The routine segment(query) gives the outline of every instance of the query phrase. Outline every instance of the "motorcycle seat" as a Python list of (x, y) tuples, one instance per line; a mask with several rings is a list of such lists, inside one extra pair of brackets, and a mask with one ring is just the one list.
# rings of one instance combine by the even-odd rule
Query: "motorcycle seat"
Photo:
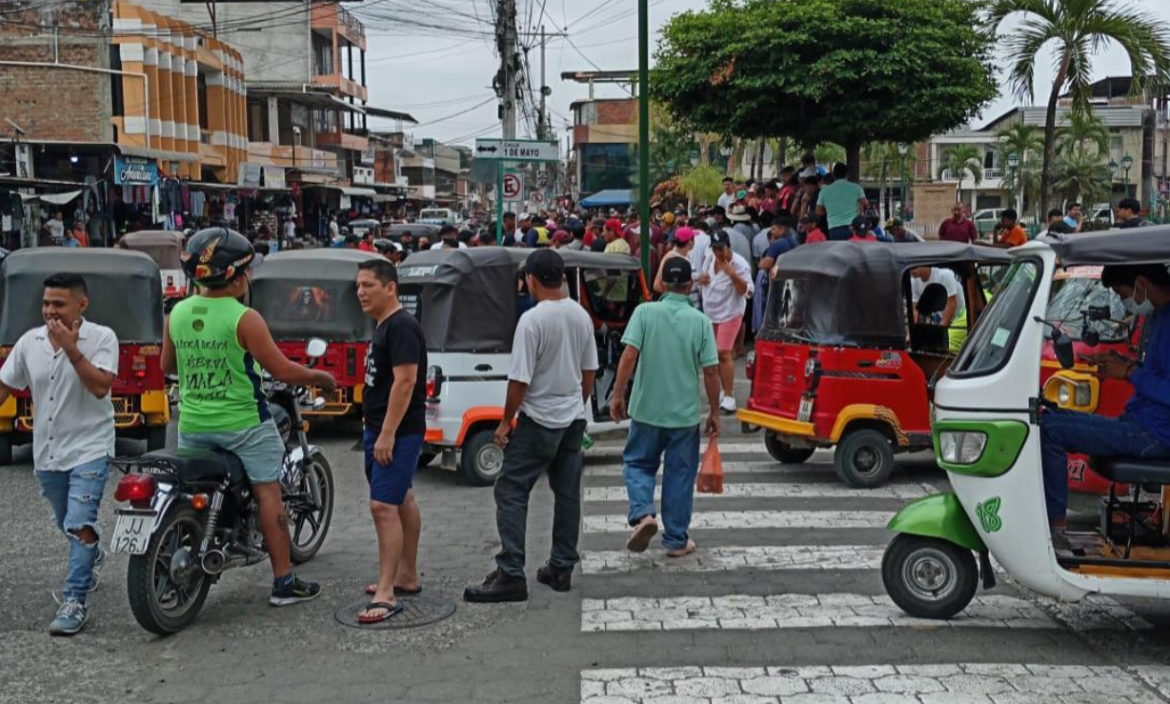
[(1093, 469), (1103, 477), (1113, 482), (1160, 485), (1170, 485), (1170, 460), (1154, 460), (1123, 456), (1112, 456), (1110, 457), (1095, 457), (1092, 461)]
[(148, 453), (141, 458), (144, 462), (156, 458), (172, 465), (178, 474), (180, 480), (187, 483), (214, 482), (218, 483), (227, 477), (232, 485), (244, 481), (246, 477), (242, 463), (234, 454), (204, 450), (182, 450), (177, 454), (162, 452)]

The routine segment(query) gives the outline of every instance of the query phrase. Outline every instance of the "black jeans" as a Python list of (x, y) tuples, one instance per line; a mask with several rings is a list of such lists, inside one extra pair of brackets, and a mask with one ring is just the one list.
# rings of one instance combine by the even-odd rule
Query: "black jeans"
[(565, 429), (553, 429), (544, 427), (525, 415), (521, 415), (505, 449), (502, 472), (495, 484), (494, 491), (497, 508), (497, 525), (502, 547), (496, 559), (499, 570), (512, 579), (524, 579), (526, 526), (530, 493), (542, 473), (547, 472), (550, 487), (555, 496), (552, 546), (550, 564), (555, 570), (570, 572), (579, 560), (577, 549), (581, 520), (582, 442), (586, 424), (584, 420), (577, 420)]

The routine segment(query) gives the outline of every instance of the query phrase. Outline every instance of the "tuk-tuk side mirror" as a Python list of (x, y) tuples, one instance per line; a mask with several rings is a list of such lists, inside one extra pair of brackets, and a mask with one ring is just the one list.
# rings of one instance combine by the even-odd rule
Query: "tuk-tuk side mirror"
[(313, 338), (308, 341), (306, 348), (306, 356), (313, 359), (319, 358), (324, 356), (327, 350), (328, 346), (327, 342), (323, 339), (319, 338)]
[(1052, 338), (1055, 356), (1063, 369), (1070, 369), (1074, 367), (1075, 363), (1075, 357), (1072, 340), (1062, 330), (1054, 329), (1052, 334)]

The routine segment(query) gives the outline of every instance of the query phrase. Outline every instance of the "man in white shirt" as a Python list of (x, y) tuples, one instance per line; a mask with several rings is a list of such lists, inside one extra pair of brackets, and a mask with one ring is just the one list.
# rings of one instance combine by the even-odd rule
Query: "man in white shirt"
[(947, 291), (947, 304), (943, 311), (936, 315), (936, 319), (931, 321), (922, 321), (944, 326), (949, 326), (954, 319), (961, 316), (965, 313), (965, 304), (961, 284), (956, 274), (950, 269), (926, 267), (919, 267), (911, 270), (911, 285), (913, 302), (916, 306), (926, 287), (932, 284), (942, 285)]
[(78, 274), (56, 274), (45, 280), (42, 308), (45, 325), (26, 332), (17, 342), (0, 371), (0, 404), (16, 391), (31, 390), (34, 416), (33, 461), (42, 492), (52, 507), (57, 525), (70, 541), (68, 573), (63, 590), (63, 602), (49, 628), (52, 635), (73, 635), (81, 630), (87, 622), (86, 596), (97, 584), (97, 569), (103, 555), (97, 530), (98, 511), (108, 472), (107, 458), (115, 453), (114, 409), (109, 392), (117, 374), (119, 352), (117, 337), (111, 329), (85, 321), (82, 316), (89, 304), (85, 280)]
[(497, 568), (481, 584), (465, 588), (464, 601), (484, 603), (527, 600), (528, 596), (525, 569), (525, 544), (529, 494), (544, 472), (555, 497), (551, 558), (537, 573), (538, 581), (561, 593), (570, 589), (572, 572), (579, 559), (577, 548), (581, 515), (582, 445), (585, 428), (585, 406), (591, 394), (598, 363), (592, 320), (586, 311), (564, 291), (564, 261), (554, 249), (540, 248), (528, 256), (525, 266), (526, 283), (537, 305), (521, 316), (514, 336), (505, 411), (495, 434), (496, 443), (505, 448), (502, 471), (495, 484), (497, 526), (502, 546), (496, 557)]
[(705, 261), (698, 280), (702, 293), (704, 311), (713, 323), (719, 358), (720, 375), (723, 389), (720, 400), (720, 409), (726, 413), (735, 413), (736, 401), (734, 395), (734, 351), (739, 331), (743, 323), (748, 298), (753, 290), (751, 267), (747, 260), (732, 250), (730, 237), (726, 231), (718, 230), (711, 234), (710, 253), (706, 255)]
[(723, 192), (718, 199), (717, 204), (726, 211), (734, 204), (736, 200), (734, 186), (734, 181), (729, 176), (723, 179)]
[(65, 227), (61, 211), (56, 211), (51, 219), (46, 221), (45, 225), (49, 230), (54, 244), (59, 245), (63, 244), (65, 236)]

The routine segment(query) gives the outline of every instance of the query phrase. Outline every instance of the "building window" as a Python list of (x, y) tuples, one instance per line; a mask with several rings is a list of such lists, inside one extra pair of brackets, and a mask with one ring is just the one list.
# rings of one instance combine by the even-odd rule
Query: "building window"
[(584, 143), (580, 147), (581, 192), (589, 194), (608, 189), (629, 189), (632, 184), (631, 145), (622, 143), (609, 144), (603, 143)]
[(334, 74), (333, 51), (333, 46), (330, 40), (314, 32), (312, 35), (312, 40), (314, 75), (324, 76)]
[(208, 112), (207, 89), (206, 73), (200, 72), (196, 76), (197, 90), (197, 102), (199, 122), (199, 126), (202, 131), (209, 131)]
[[(124, 111), (123, 76), (116, 74), (110, 74), (112, 115), (120, 117), (124, 115)], [(110, 68), (113, 70), (122, 70), (122, 65), (120, 55), (120, 46), (115, 44), (109, 46), (110, 58)]]

